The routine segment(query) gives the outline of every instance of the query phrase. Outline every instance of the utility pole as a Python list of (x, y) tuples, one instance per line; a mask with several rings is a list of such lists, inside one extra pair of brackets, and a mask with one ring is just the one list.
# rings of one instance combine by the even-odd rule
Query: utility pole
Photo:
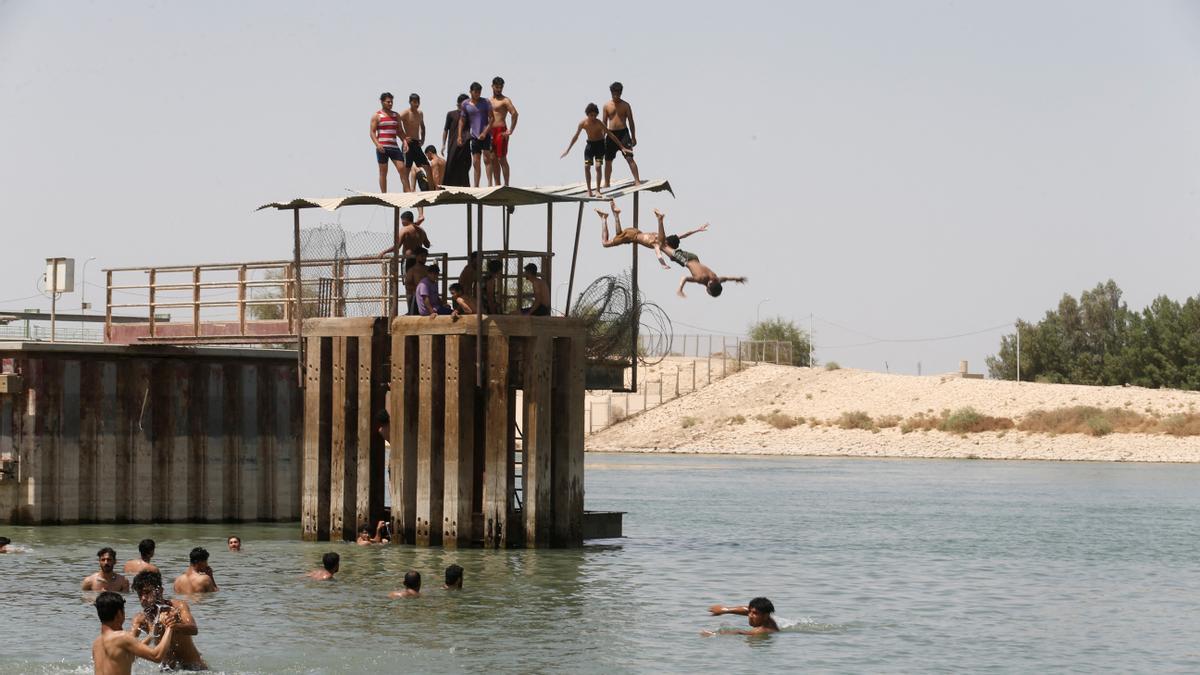
[(813, 348), (814, 350), (813, 342), (814, 338), (813, 329), (813, 314), (810, 312), (810, 330), (809, 334), (808, 367), (813, 367)]

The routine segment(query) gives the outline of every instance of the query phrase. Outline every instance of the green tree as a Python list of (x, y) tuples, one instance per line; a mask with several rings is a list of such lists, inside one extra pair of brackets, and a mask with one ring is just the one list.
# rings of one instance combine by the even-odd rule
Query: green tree
[(792, 321), (777, 317), (776, 318), (763, 320), (750, 326), (748, 333), (751, 340), (762, 341), (779, 341), (791, 344), (791, 365), (798, 366), (811, 366), (815, 364), (809, 362), (810, 354), (810, 336)]

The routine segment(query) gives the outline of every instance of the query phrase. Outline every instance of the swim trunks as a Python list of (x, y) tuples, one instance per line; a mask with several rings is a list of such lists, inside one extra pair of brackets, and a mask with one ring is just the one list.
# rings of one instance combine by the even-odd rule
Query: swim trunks
[(640, 230), (633, 228), (624, 228), (613, 237), (610, 243), (617, 244), (636, 243)]
[(387, 164), (388, 160), (390, 159), (394, 161), (403, 161), (406, 157), (399, 147), (389, 146), (384, 145), (384, 152), (380, 152), (377, 148), (376, 152), (375, 152), (378, 164)]
[(599, 140), (595, 141), (587, 140), (585, 146), (584, 157), (586, 166), (592, 166), (594, 161), (597, 164), (603, 164), (605, 157), (605, 140)]
[(423, 166), (430, 166), (429, 162), (419, 142), (415, 139), (408, 139), (408, 149), (404, 156), (404, 162), (406, 167), (410, 167), (414, 165)]
[(498, 158), (506, 158), (508, 149), (509, 137), (505, 135), (506, 127), (501, 126), (491, 127), (490, 133), (492, 146)]
[(686, 268), (689, 261), (698, 261), (698, 255), (677, 248), (671, 255), (671, 259), (681, 266)]
[(481, 154), (483, 151), (492, 150), (491, 135), (485, 135), (479, 138), (471, 138), (469, 141), (469, 145), (471, 154)]
[[(625, 158), (633, 158), (632, 145), (632, 141), (628, 128), (610, 130), (630, 152), (624, 153)], [(605, 137), (606, 159), (611, 162), (615, 157), (619, 151), (618, 145), (610, 138), (606, 135)]]

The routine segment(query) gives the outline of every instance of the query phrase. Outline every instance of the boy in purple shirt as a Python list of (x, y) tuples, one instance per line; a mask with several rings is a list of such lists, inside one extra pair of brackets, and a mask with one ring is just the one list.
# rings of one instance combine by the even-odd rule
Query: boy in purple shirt
[[(492, 116), (492, 107), (489, 100), (481, 97), (482, 85), (474, 81), (470, 86), (470, 98), (461, 103), (457, 135), (460, 146), (465, 141), (463, 133), (465, 128), (469, 127), (470, 136), (469, 145), (473, 166), (474, 186), (479, 188), (481, 164), (481, 153), (489, 168), (494, 160), (490, 136), (487, 132)], [(492, 185), (492, 172), (488, 171), (489, 186)]]
[(437, 289), (437, 283), (440, 273), (440, 269), (437, 263), (426, 267), (426, 276), (419, 282), (416, 292), (416, 301), (418, 313), (423, 316), (436, 316), (440, 314), (447, 315), (453, 311), (440, 299)]

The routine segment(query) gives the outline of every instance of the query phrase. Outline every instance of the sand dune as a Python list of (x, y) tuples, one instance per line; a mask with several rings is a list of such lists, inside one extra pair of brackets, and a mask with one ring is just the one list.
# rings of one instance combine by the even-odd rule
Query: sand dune
[(1197, 412), (1200, 393), (1130, 387), (1098, 387), (965, 379), (954, 376), (903, 376), (845, 369), (832, 371), (767, 365), (758, 365), (588, 437), (588, 451), (640, 451), (651, 452), (902, 457), (1181, 462), (1200, 462), (1200, 438), (1138, 433), (1114, 433), (1097, 437), (1080, 434), (1050, 434), (1015, 431), (956, 434), (937, 431), (916, 431), (905, 434), (897, 427), (868, 431), (805, 423), (783, 430), (755, 417), (775, 414), (831, 421), (850, 411), (863, 411), (874, 418), (888, 416), (909, 417), (968, 407), (987, 415), (1019, 420), (1031, 411), (1084, 405), (1105, 408), (1121, 408), (1149, 415)]

